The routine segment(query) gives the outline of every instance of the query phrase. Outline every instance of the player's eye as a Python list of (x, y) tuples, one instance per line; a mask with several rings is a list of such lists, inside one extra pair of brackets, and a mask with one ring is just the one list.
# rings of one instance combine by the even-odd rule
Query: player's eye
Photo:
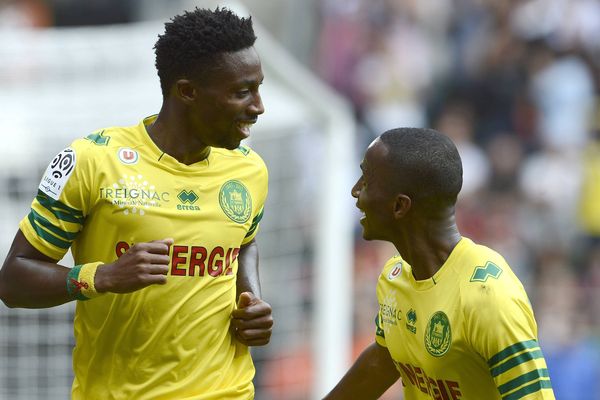
[(243, 90), (238, 90), (236, 93), (236, 97), (241, 98), (239, 99), (247, 97), (250, 93), (250, 90), (248, 89), (241, 89)]

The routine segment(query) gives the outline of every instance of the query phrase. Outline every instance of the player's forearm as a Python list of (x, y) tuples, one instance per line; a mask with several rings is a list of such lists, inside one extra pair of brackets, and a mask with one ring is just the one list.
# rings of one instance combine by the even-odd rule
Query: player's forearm
[(69, 268), (54, 263), (24, 258), (9, 253), (0, 273), (0, 298), (8, 307), (31, 308), (46, 308), (62, 304), (74, 300), (67, 291), (66, 280)]
[(387, 350), (375, 343), (366, 348), (346, 374), (329, 394), (323, 400), (370, 399), (377, 399), (399, 378), (399, 374)]
[(238, 259), (238, 271), (236, 281), (236, 290), (237, 294), (236, 298), (239, 298), (240, 294), (244, 292), (252, 292), (256, 297), (261, 298), (261, 291), (258, 267), (259, 263), (258, 246), (254, 240), (240, 249)]

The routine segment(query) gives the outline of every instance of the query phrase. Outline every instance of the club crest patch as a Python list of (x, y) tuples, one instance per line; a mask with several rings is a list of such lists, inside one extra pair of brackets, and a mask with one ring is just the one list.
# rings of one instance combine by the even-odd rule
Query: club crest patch
[(250, 217), (252, 208), (252, 201), (248, 190), (242, 183), (236, 180), (228, 181), (221, 187), (219, 195), (219, 203), (224, 213), (233, 221), (237, 223), (242, 224), (248, 221)]
[(38, 189), (55, 200), (58, 200), (69, 178), (74, 170), (76, 162), (76, 153), (72, 148), (68, 147), (55, 156), (47, 168), (43, 176)]
[(440, 311), (434, 313), (430, 319), (425, 330), (425, 347), (430, 354), (435, 357), (441, 357), (450, 349), (452, 339), (450, 323), (448, 318), (444, 312)]

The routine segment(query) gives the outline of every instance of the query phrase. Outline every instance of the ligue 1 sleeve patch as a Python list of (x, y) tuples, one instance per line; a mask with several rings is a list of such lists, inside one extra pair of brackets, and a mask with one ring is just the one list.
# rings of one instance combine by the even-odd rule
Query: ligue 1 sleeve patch
[(56, 155), (47, 168), (43, 176), (38, 189), (55, 200), (58, 200), (69, 178), (74, 170), (76, 162), (76, 153), (70, 146)]

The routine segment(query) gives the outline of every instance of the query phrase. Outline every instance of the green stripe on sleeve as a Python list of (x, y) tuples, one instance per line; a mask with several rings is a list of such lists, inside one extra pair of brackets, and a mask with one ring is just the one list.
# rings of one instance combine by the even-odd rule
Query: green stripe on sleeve
[(248, 232), (245, 236), (245, 238), (251, 237), (254, 233), (255, 232), (257, 227), (259, 226), (257, 225), (258, 226), (254, 226), (254, 228), (248, 231)]
[(525, 363), (534, 359), (544, 358), (542, 353), (540, 349), (532, 351), (523, 353), (489, 370), (493, 378), (503, 373), (520, 364)]
[(258, 226), (260, 221), (261, 221), (264, 213), (264, 207), (254, 218), (248, 232), (245, 236), (245, 237), (249, 237), (254, 233)]
[(52, 223), (32, 209), (31, 212), (36, 223), (52, 233), (57, 236), (68, 241), (73, 241), (77, 237), (77, 233), (68, 232), (61, 229), (52, 224)]
[(255, 216), (252, 222), (252, 226), (256, 225), (262, 220), (264, 213), (264, 208), (262, 208), (259, 213)]
[(530, 349), (539, 347), (538, 341), (534, 340), (528, 340), (530, 341), (525, 341), (514, 344), (506, 348), (490, 358), (488, 361), (488, 366), (491, 367), (509, 357), (526, 349)]
[(518, 387), (535, 380), (537, 380), (543, 377), (548, 378), (549, 376), (548, 370), (545, 368), (543, 369), (537, 369), (524, 374), (498, 387), (501, 395), (503, 395)]
[(39, 190), (36, 199), (39, 204), (55, 215), (55, 217), (63, 221), (75, 223), (82, 224), (84, 219), (81, 211), (70, 207), (60, 202), (49, 197)]
[(379, 321), (379, 314), (377, 314), (375, 318), (376, 330), (376, 335), (380, 337), (385, 339), (385, 332), (381, 327)]
[(540, 380), (522, 388), (506, 396), (502, 397), (503, 400), (516, 400), (521, 399), (529, 394), (534, 393), (543, 389), (551, 389), (551, 385), (550, 380)]
[(71, 243), (60, 239), (56, 237), (38, 225), (35, 220), (32, 212), (28, 216), (31, 225), (35, 231), (38, 236), (44, 240), (60, 248), (67, 249), (70, 247)]

